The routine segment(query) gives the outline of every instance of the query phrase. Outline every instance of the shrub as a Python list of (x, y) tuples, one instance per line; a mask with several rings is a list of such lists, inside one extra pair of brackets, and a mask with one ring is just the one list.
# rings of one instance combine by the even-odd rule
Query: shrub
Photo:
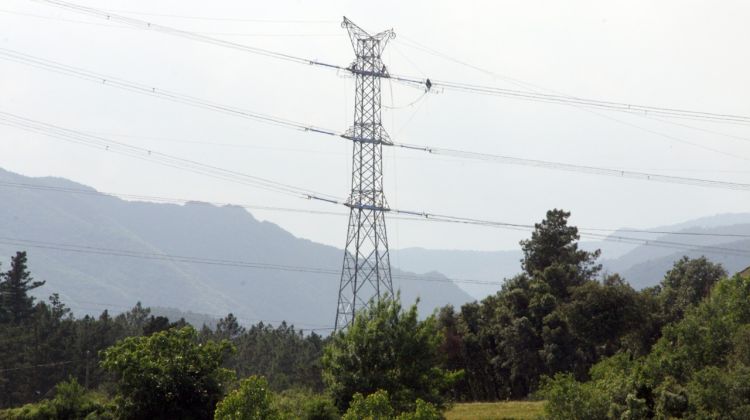
[(67, 381), (61, 382), (55, 386), (55, 397), (50, 400), (43, 400), (34, 404), (27, 404), (19, 408), (0, 411), (0, 420), (76, 420), (80, 419), (95, 420), (104, 420), (113, 419), (113, 407), (103, 398), (92, 393), (79, 384), (73, 377)]
[(274, 405), (280, 413), (281, 417), (285, 419), (294, 420), (300, 419), (305, 420), (338, 420), (340, 416), (332, 400), (327, 396), (313, 393), (310, 389), (291, 389), (280, 392), (274, 400)]
[(119, 417), (130, 418), (161, 418), (206, 419), (212, 418), (216, 403), (224, 393), (227, 384), (234, 379), (234, 373), (221, 367), (233, 349), (228, 341), (199, 343), (196, 331), (191, 327), (158, 332), (148, 336), (126, 338), (104, 351), (102, 365), (107, 370), (115, 375), (118, 395), (115, 400)]
[(418, 398), (414, 403), (415, 409), (413, 412), (404, 412), (395, 417), (394, 410), (390, 404), (390, 400), (387, 391), (379, 390), (374, 393), (369, 395), (365, 398), (362, 394), (358, 393), (354, 395), (349, 408), (342, 418), (342, 420), (441, 420), (443, 417), (437, 407)]
[(241, 381), (239, 387), (228, 395), (221, 401), (217, 405), (214, 418), (217, 420), (274, 420), (281, 419), (279, 412), (273, 404), (273, 394), (270, 392), (267, 380), (264, 377), (252, 376)]
[(379, 390), (385, 390), (396, 413), (414, 410), (415, 400), (419, 398), (442, 407), (445, 392), (461, 373), (442, 369), (442, 356), (439, 350), (443, 337), (433, 316), (419, 322), (416, 304), (403, 311), (398, 296), (394, 299), (384, 299), (378, 302), (371, 302), (370, 306), (359, 312), (354, 322), (344, 331), (333, 336), (331, 343), (326, 347), (323, 359), (324, 377), (328, 389), (340, 410), (345, 410), (356, 393), (372, 394)]
[(607, 419), (610, 403), (605, 392), (598, 389), (593, 382), (583, 383), (577, 382), (572, 374), (556, 374), (553, 379), (546, 378), (543, 382), (539, 395), (547, 399), (546, 414), (550, 420), (586, 420)]

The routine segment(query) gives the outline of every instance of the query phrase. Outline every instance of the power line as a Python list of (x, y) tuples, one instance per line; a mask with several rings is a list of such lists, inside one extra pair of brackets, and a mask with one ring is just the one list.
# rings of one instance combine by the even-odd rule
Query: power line
[(50, 60), (44, 59), (8, 49), (0, 48), (0, 58), (49, 71), (66, 75), (88, 81), (133, 92), (161, 98), (172, 101), (252, 120), (302, 131), (337, 136), (338, 134), (330, 130), (310, 125), (233, 106), (218, 103), (208, 100), (131, 81), (78, 68)]
[(677, 118), (694, 119), (703, 121), (722, 122), (746, 125), (750, 124), (750, 117), (741, 115), (716, 113), (650, 106), (610, 101), (574, 97), (510, 89), (488, 86), (476, 85), (457, 82), (431, 80), (433, 87), (442, 88), (448, 90), (476, 93), (486, 95), (507, 97), (538, 102), (565, 104), (569, 104), (604, 110)]
[(673, 176), (650, 173), (593, 166), (579, 165), (551, 161), (521, 158), (501, 155), (444, 148), (435, 148), (412, 144), (393, 143), (393, 146), (432, 154), (497, 163), (537, 167), (573, 172), (617, 177), (668, 183), (748, 191), (750, 188), (750, 184), (714, 180), (698, 178)]
[[(617, 235), (607, 235), (595, 232), (608, 231), (607, 229), (581, 228), (581, 236), (612, 242), (622, 242), (640, 245), (696, 251), (703, 251), (712, 253), (748, 256), (750, 252), (733, 248), (695, 245), (671, 241), (636, 238)], [(397, 209), (389, 209), (389, 213), (435, 222), (441, 222), (511, 229), (534, 230), (536, 226), (529, 224), (521, 224), (489, 220), (478, 219), (424, 212), (419, 212)], [(668, 234), (698, 236), (718, 236), (744, 238), (748, 236), (739, 234), (731, 235), (711, 235), (689, 232), (675, 232), (638, 230), (630, 229), (630, 233)], [(208, 263), (219, 265), (225, 264), (231, 265), (236, 263), (233, 261), (219, 261), (208, 259)], [(346, 205), (345, 203), (316, 197), (312, 197), (313, 199), (339, 205)], [(461, 282), (476, 282), (476, 280), (453, 279), (452, 281)], [(163, 256), (153, 259), (164, 259), (176, 258), (180, 256)], [(287, 270), (298, 270), (294, 267), (283, 267)], [(336, 274), (339, 272), (331, 270), (329, 274)], [(273, 267), (255, 267), (272, 269)], [(106, 253), (110, 250), (100, 250)], [(125, 257), (134, 255), (121, 255)], [(112, 253), (118, 250), (111, 250)]]
[(124, 16), (98, 9), (58, 0), (32, 0), (39, 2), (62, 8), (71, 11), (101, 18), (111, 21), (143, 29), (155, 31), (171, 35), (185, 38), (200, 42), (224, 47), (281, 60), (302, 64), (324, 67), (339, 70), (347, 70), (345, 67), (333, 64), (322, 62), (293, 55), (224, 40), (214, 38), (194, 32), (178, 29), (163, 25)]
[[(234, 116), (277, 126), (351, 140), (347, 136), (332, 129), (320, 127), (288, 119), (260, 113), (180, 93), (93, 72), (11, 50), (0, 48), (0, 58), (5, 59), (49, 71), (59, 73), (100, 84), (160, 98)], [(748, 190), (750, 184), (728, 182), (696, 178), (671, 176), (635, 171), (580, 165), (491, 154), (454, 149), (440, 148), (414, 144), (399, 143), (383, 144), (423, 152), (435, 155), (445, 155), (464, 159), (481, 160), (490, 162), (538, 167), (575, 172), (678, 184), (739, 190)]]
[[(503, 75), (494, 72), (459, 59), (426, 46), (412, 39), (402, 36), (400, 38), (405, 45), (417, 49), (477, 71), (495, 78), (501, 79), (515, 85), (532, 88), (532, 91), (537, 93), (541, 90), (549, 92), (555, 95), (574, 98), (574, 97), (551, 89)], [(655, 135), (674, 141), (727, 156), (747, 160), (747, 158), (735, 155), (724, 151), (686, 140), (676, 136), (651, 129), (616, 118), (611, 117), (581, 106), (573, 104), (567, 104), (577, 109), (588, 112), (599, 117), (603, 118)], [(718, 135), (739, 140), (750, 141), (750, 138), (739, 136), (731, 135), (713, 130), (696, 127), (674, 121), (658, 118), (651, 115), (640, 113), (636, 113), (635, 115), (660, 122)]]
[[(385, 73), (379, 76), (414, 86), (425, 87), (429, 90), (434, 88), (480, 94), (551, 103), (571, 104), (605, 110), (679, 118), (695, 119), (705, 121), (726, 122), (746, 125), (750, 123), (750, 116), (722, 113), (718, 113), (633, 104), (624, 102), (610, 101), (510, 89), (460, 82), (437, 80)], [(360, 72), (353, 68), (322, 62), (293, 55), (213, 38), (193, 32), (187, 31), (115, 14), (102, 10), (58, 0), (32, 0), (69, 10), (145, 29), (182, 37), (205, 43), (236, 49), (277, 59), (347, 71), (355, 74)]]
[[(211, 258), (147, 252), (65, 243), (42, 241), (9, 237), (0, 237), (0, 244), (45, 249), (68, 252), (133, 258), (151, 260), (208, 265), (251, 269), (309, 273), (336, 276), (340, 276), (340, 271), (336, 269), (329, 269), (320, 267), (300, 266), (264, 263), (247, 261)], [(402, 273), (393, 275), (394, 278), (411, 281), (419, 281), (445, 283), (461, 283), (491, 285), (501, 285), (502, 282), (489, 281), (473, 279), (457, 279), (444, 277), (413, 275)]]
[(221, 17), (201, 16), (178, 14), (158, 13), (116, 9), (109, 9), (110, 12), (149, 16), (176, 18), (177, 19), (199, 20), (218, 21), (249, 22), (260, 23), (299, 24), (322, 24), (339, 23), (335, 20), (327, 20), (321, 19), (317, 20), (303, 19), (256, 19), (248, 18), (226, 17)]
[[(646, 239), (607, 234), (585, 232), (579, 231), (579, 236), (598, 239), (603, 241), (614, 242), (619, 242), (640, 245), (683, 250), (703, 252), (717, 254), (743, 256), (750, 256), (750, 251), (740, 249), (712, 246), (690, 244), (671, 241)], [(534, 230), (536, 225), (520, 224), (453, 216), (423, 212), (423, 213), (409, 211), (397, 210), (390, 211), (402, 214), (408, 214), (432, 220), (453, 223), (491, 227), (515, 230)]]
[[(0, 237), (0, 244), (86, 254), (101, 255), (151, 260), (253, 269), (308, 273), (335, 276), (341, 275), (338, 270), (319, 267), (296, 266), (223, 259), (146, 252), (63, 243), (33, 240), (9, 237)], [(603, 240), (690, 251), (749, 257), (750, 252), (733, 248), (693, 245), (670, 241), (656, 240), (646, 240), (637, 238), (589, 233), (578, 233), (582, 236), (598, 238)], [(490, 285), (502, 285), (503, 282), (468, 279), (460, 279), (445, 277), (423, 276), (404, 274), (394, 274), (393, 278), (410, 281), (419, 281), (445, 283), (456, 283)], [(446, 216), (428, 215), (430, 219), (443, 221), (509, 229), (534, 229), (533, 225), (523, 225)]]
[(334, 199), (332, 195), (326, 194), (231, 170), (138, 147), (54, 125), (30, 119), (6, 112), (0, 111), (0, 122), (18, 128), (105, 151), (108, 151), (152, 162), (162, 165), (216, 178), (234, 182), (273, 192), (285, 194), (307, 199), (313, 196), (329, 199)]
[[(326, 33), (256, 33), (234, 32), (198, 31), (195, 32), (202, 35), (240, 36), (249, 37), (342, 37), (342, 34)], [(50, 16), (13, 10), (0, 9), (0, 13), (10, 14), (15, 15), (40, 19), (79, 24), (89, 25), (112, 28), (135, 30), (139, 29), (131, 26), (117, 25), (113, 25), (104, 23), (70, 19), (57, 16)]]
[(60, 361), (62, 362), (57, 362), (40, 364), (24, 366), (16, 367), (12, 368), (0, 369), (0, 372), (6, 372), (24, 370), (37, 368), (42, 367), (52, 367), (69, 364), (77, 362), (75, 361)]
[[(257, 210), (291, 212), (312, 215), (321, 215), (343, 217), (348, 215), (343, 212), (323, 211), (310, 209), (244, 204), (229, 202), (218, 202), (202, 200), (191, 198), (180, 198), (150, 195), (106, 192), (89, 189), (59, 187), (35, 184), (0, 181), (0, 187), (14, 188), (97, 196), (130, 200), (149, 201), (176, 204), (183, 204), (191, 202), (204, 203), (219, 207), (228, 206), (240, 207), (250, 210)], [(576, 226), (581, 232), (614, 232), (684, 236), (732, 238), (750, 239), (750, 234), (677, 231), (619, 228), (597, 228)], [(419, 217), (409, 216), (388, 215), (388, 219), (423, 222), (446, 222), (444, 220), (426, 217), (420, 212)], [(513, 226), (531, 229), (533, 225), (512, 224)]]

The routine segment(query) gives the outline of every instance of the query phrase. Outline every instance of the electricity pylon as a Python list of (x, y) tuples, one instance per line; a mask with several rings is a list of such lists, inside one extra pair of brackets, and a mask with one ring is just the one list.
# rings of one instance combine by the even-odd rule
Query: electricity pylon
[(380, 57), (389, 39), (396, 36), (391, 29), (371, 36), (344, 16), (342, 27), (347, 29), (357, 58), (348, 69), (355, 77), (356, 85), (354, 124), (343, 136), (353, 142), (351, 194), (347, 202), (350, 212), (344, 259), (339, 291), (335, 330), (344, 329), (353, 322), (357, 311), (367, 307), (372, 299), (377, 300), (386, 294), (393, 295), (387, 235), (384, 215), (389, 209), (383, 192), (382, 149), (383, 144), (392, 144), (381, 123), (381, 80), (389, 75)]

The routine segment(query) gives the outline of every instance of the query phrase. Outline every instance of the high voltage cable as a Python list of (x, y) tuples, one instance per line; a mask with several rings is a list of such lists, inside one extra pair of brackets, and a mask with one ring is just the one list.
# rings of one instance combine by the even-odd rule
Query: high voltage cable
[(746, 125), (750, 124), (750, 117), (741, 115), (725, 114), (649, 106), (619, 102), (599, 100), (511, 89), (437, 80), (431, 80), (432, 87), (441, 88), (446, 90), (461, 91), (486, 95), (507, 97), (538, 102), (579, 105), (590, 108), (655, 116), (689, 119), (704, 121), (725, 122)]
[[(180, 198), (138, 194), (129, 194), (99, 191), (91, 189), (72, 188), (23, 183), (0, 181), (0, 187), (15, 188), (96, 196), (121, 198), (127, 200), (135, 200), (177, 204), (183, 204), (193, 202), (213, 205), (218, 207), (229, 206), (244, 208), (250, 210), (259, 210), (289, 212), (308, 214), (346, 217), (348, 213), (297, 208), (243, 204), (224, 202), (216, 202), (200, 200), (193, 198)], [(595, 228), (576, 226), (582, 232), (615, 232), (685, 236), (735, 238), (750, 239), (750, 234), (722, 233), (638, 229), (620, 228)], [(409, 216), (389, 216), (390, 219), (425, 222), (447, 222), (444, 220), (430, 216), (425, 217), (423, 213), (418, 213), (419, 217)], [(533, 225), (515, 224), (511, 226), (527, 229), (532, 229)]]
[[(750, 116), (687, 110), (674, 108), (640, 105), (622, 102), (600, 100), (503, 88), (467, 83), (421, 78), (392, 74), (382, 75), (396, 81), (429, 89), (433, 87), (449, 90), (459, 91), (543, 102), (569, 104), (613, 111), (653, 115), (666, 117), (696, 119), (706, 121), (727, 122), (741, 124), (750, 124)], [(293, 55), (214, 38), (204, 35), (115, 14), (102, 10), (58, 0), (32, 0), (69, 10), (145, 29), (157, 31), (198, 41), (297, 63), (319, 66), (356, 73), (356, 69), (305, 58)]]
[[(695, 251), (727, 255), (746, 256), (750, 256), (750, 250), (744, 250), (733, 248), (689, 244), (671, 241), (636, 238), (617, 235), (608, 235), (596, 233), (582, 232), (578, 231), (580, 236), (598, 239), (610, 242), (618, 242), (648, 246), (677, 249), (689, 251)], [(433, 220), (465, 224), (516, 230), (534, 230), (536, 225), (518, 224), (495, 221), (426, 213), (421, 213), (424, 218), (425, 217)], [(397, 213), (418, 215), (419, 213), (394, 210)]]
[[(0, 187), (15, 188), (96, 196), (121, 198), (127, 200), (135, 200), (177, 204), (183, 204), (193, 202), (213, 205), (218, 207), (229, 206), (244, 208), (250, 210), (260, 210), (290, 212), (309, 214), (345, 217), (348, 213), (297, 208), (243, 204), (224, 202), (216, 202), (200, 200), (193, 198), (180, 198), (138, 194), (129, 194), (99, 191), (91, 189), (72, 188), (13, 182), (0, 181)], [(623, 228), (594, 228), (577, 226), (580, 232), (615, 232), (668, 235), (710, 237), (735, 238), (750, 239), (750, 234), (673, 231)], [(418, 213), (418, 218), (412, 215), (400, 217), (396, 216), (389, 216), (390, 219), (425, 222), (446, 222), (444, 220), (429, 216), (425, 217), (423, 213)], [(533, 225), (514, 224), (513, 226), (531, 229)]]
[(36, 368), (41, 367), (51, 367), (75, 363), (75, 361), (62, 361), (60, 362), (56, 362), (40, 364), (10, 368), (0, 369), (0, 372), (6, 372), (23, 370)]
[[(164, 261), (254, 269), (300, 272), (336, 276), (341, 275), (338, 270), (315, 267), (295, 266), (252, 262), (233, 260), (154, 253), (80, 245), (68, 243), (58, 243), (0, 236), (0, 244), (87, 254), (112, 256)], [(626, 237), (594, 234), (580, 234), (584, 236), (606, 238), (620, 242), (631, 243), (641, 243), (645, 245), (710, 253), (719, 253), (725, 255), (750, 256), (750, 252), (731, 248), (708, 246), (697, 246), (667, 241), (653, 240), (644, 240)], [(435, 277), (400, 274), (395, 274), (394, 278), (410, 281), (417, 281), (490, 285), (502, 285), (503, 282), (468, 279), (457, 279), (445, 277)], [(491, 226), (503, 228), (522, 228), (528, 226), (484, 221), (471, 221), (464, 219), (461, 223), (474, 223), (485, 226)]]
[(394, 143), (393, 146), (438, 155), (450, 156), (459, 158), (477, 160), (516, 165), (528, 166), (575, 172), (618, 177), (661, 182), (679, 184), (721, 188), (746, 191), (750, 190), (750, 184), (686, 177), (673, 176), (592, 166), (578, 165), (559, 162), (521, 158), (487, 153), (473, 152), (454, 149), (426, 147), (419, 145)]
[(158, 164), (233, 182), (269, 191), (305, 198), (312, 196), (331, 199), (335, 196), (282, 183), (268, 179), (170, 155), (104, 138), (22, 117), (11, 113), (0, 111), (0, 122), (4, 124), (67, 141), (148, 161), (154, 162)]
[[(98, 247), (68, 243), (62, 243), (32, 240), (22, 238), (0, 237), (0, 244), (55, 250), (68, 252), (115, 256), (142, 259), (209, 265), (264, 270), (299, 272), (336, 276), (340, 276), (340, 270), (319, 267), (299, 266), (253, 262), (237, 260), (220, 259), (159, 253), (144, 252), (120, 249)], [(445, 283), (460, 283), (494, 285), (500, 285), (503, 283), (473, 279), (457, 279), (445, 277), (425, 276), (402, 274), (396, 274), (394, 278), (411, 281), (419, 281)]]
[(330, 20), (288, 19), (256, 19), (248, 18), (226, 17), (197, 16), (191, 15), (160, 13), (146, 12), (129, 10), (113, 9), (108, 10), (113, 12), (149, 16), (165, 17), (181, 19), (196, 20), (221, 21), (252, 22), (256, 23), (305, 24), (323, 24), (338, 23), (338, 21)]
[[(612, 242), (621, 242), (642, 245), (693, 251), (703, 251), (712, 253), (750, 256), (750, 252), (733, 248), (697, 245), (663, 240), (654, 240), (588, 232), (585, 230), (594, 231), (607, 231), (603, 229), (594, 229), (580, 228), (580, 236)], [(478, 219), (424, 212), (419, 212), (397, 209), (389, 209), (389, 213), (419, 218), (426, 221), (453, 223), (520, 230), (534, 230), (536, 226), (529, 224), (521, 224)], [(630, 233), (666, 234), (704, 236), (722, 236), (744, 238), (748, 236), (734, 235), (702, 234), (659, 231), (636, 230), (630, 229)], [(339, 205), (346, 205), (346, 203), (313, 197), (311, 198)], [(218, 265), (225, 264), (232, 264), (232, 261), (210, 261)], [(168, 259), (166, 256), (161, 259)]]
[[(113, 25), (101, 22), (94, 22), (71, 19), (64, 18), (56, 16), (50, 16), (12, 10), (0, 9), (0, 13), (16, 15), (41, 19), (79, 24), (99, 26), (101, 27), (118, 28), (132, 30), (136, 30), (140, 29), (131, 26), (117, 25)], [(196, 31), (196, 33), (204, 35), (238, 36), (255, 37), (341, 37), (343, 34), (306, 33), (254, 33), (232, 32)]]
[[(520, 80), (499, 74), (456, 58), (421, 44), (404, 36), (400, 36), (402, 42), (406, 45), (472, 69), (495, 78), (504, 80), (516, 85), (527, 87), (533, 87), (532, 91), (538, 93), (540, 89), (559, 96), (572, 97), (572, 96)], [(566, 104), (576, 108), (627, 126), (675, 141), (686, 144), (716, 153), (746, 160), (748, 159), (724, 151), (685, 140), (681, 138), (658, 131), (650, 129), (599, 113), (587, 108), (573, 104)], [(635, 114), (635, 115), (664, 123), (683, 127), (739, 140), (750, 141), (750, 138), (728, 134), (712, 130), (697, 127), (666, 119), (657, 118), (651, 115), (640, 113)]]
[(196, 41), (239, 50), (281, 60), (310, 65), (320, 66), (340, 70), (347, 70), (342, 66), (322, 62), (293, 55), (224, 40), (211, 37), (194, 32), (188, 31), (124, 16), (98, 9), (58, 0), (31, 0), (37, 2), (44, 3), (72, 11), (144, 29), (160, 32), (171, 35), (187, 38)]
[(333, 131), (301, 123), (286, 119), (214, 102), (208, 100), (131, 81), (98, 73), (21, 53), (16, 51), (0, 48), (0, 58), (15, 62), (101, 84), (185, 104), (274, 125), (281, 126), (298, 130), (314, 132), (334, 136), (339, 135)]
[[(20, 63), (34, 67), (133, 92), (161, 98), (176, 102), (273, 125), (350, 140), (347, 136), (334, 130), (257, 112), (218, 103), (208, 100), (143, 84), (109, 76), (70, 66), (15, 51), (0, 48), (0, 58)], [(687, 177), (680, 177), (633, 171), (522, 158), (462, 150), (433, 147), (415, 144), (395, 143), (392, 146), (434, 154), (460, 158), (487, 161), (498, 163), (520, 165), (592, 174), (661, 182), (738, 190), (750, 190), (750, 184), (729, 182)]]

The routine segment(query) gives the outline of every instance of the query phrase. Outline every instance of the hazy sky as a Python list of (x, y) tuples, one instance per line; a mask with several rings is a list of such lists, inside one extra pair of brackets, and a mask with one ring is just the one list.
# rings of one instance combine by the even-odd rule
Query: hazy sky
[[(486, 2), (404, 1), (356, 2), (333, 1), (70, 1), (258, 47), (346, 65), (353, 61), (353, 51), (340, 22), (344, 14), (371, 33), (392, 27), (398, 35), (384, 52), (391, 73), (513, 88), (512, 78), (563, 94), (640, 104), (750, 115), (750, 57), (747, 53), (749, 3), (745, 1), (490, 1)], [(418, 89), (383, 82), (383, 103), (399, 109), (383, 111), (385, 126), (394, 140), (530, 158), (750, 183), (750, 131), (748, 127), (677, 120), (678, 125), (639, 116), (455, 92), (422, 95)], [(3, 0), (0, 6), (0, 47), (234, 106), (344, 131), (352, 122), (353, 79), (333, 71), (286, 62), (103, 21), (31, 1)], [(0, 60), (0, 110), (78, 130), (97, 133), (123, 142), (342, 197), (349, 193), (351, 144), (341, 140), (280, 128), (121, 90)], [(586, 227), (651, 227), (719, 213), (748, 211), (750, 192), (702, 188), (436, 157), (392, 148), (385, 151), (386, 196), (392, 207), (522, 223), (538, 221), (547, 209), (558, 207), (573, 211), (573, 222)], [(0, 167), (27, 175), (65, 177), (103, 191), (319, 210), (345, 211), (331, 206), (250, 188), (6, 127), (0, 126)], [(525, 233), (484, 228), (391, 220), (388, 226), (392, 248), (514, 249)], [(256, 211), (257, 218), (272, 221), (299, 236), (339, 247), (345, 242), (346, 218), (274, 211)], [(494, 77), (411, 47), (413, 41), (495, 73)], [(175, 18), (158, 14), (246, 19), (242, 21)], [(724, 151), (734, 157), (687, 145), (685, 141)], [(697, 130), (692, 127), (733, 135), (742, 139)]]

